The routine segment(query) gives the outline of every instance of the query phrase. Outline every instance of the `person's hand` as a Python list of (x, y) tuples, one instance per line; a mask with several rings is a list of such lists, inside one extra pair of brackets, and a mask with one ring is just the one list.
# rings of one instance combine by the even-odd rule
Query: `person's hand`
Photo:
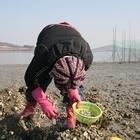
[(81, 100), (80, 96), (78, 92), (78, 89), (73, 89), (69, 91), (68, 96), (69, 94), (70, 103), (72, 104), (76, 102), (77, 102), (77, 103), (76, 107), (79, 108), (80, 108)]
[(58, 113), (55, 107), (52, 107), (54, 106), (50, 103), (42, 89), (39, 87), (38, 88), (33, 91), (32, 90), (32, 95), (33, 97), (40, 105), (44, 114), (50, 119), (52, 120), (53, 118), (57, 119), (58, 115)]
[(38, 102), (42, 108), (44, 114), (51, 120), (54, 118), (57, 119), (58, 115), (58, 113), (55, 107), (53, 107), (51, 103), (46, 99), (42, 99), (38, 101)]

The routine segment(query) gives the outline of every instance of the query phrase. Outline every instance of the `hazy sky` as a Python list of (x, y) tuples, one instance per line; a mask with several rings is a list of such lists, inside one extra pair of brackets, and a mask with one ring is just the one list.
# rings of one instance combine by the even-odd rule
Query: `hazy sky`
[(140, 0), (0, 0), (0, 42), (6, 42), (18, 45), (33, 45), (35, 46), (38, 35), (43, 28), (47, 25), (51, 23), (58, 23), (64, 21), (68, 22), (74, 26), (80, 31), (82, 35), (89, 43), (92, 49), (94, 48), (106, 45), (112, 44), (113, 36), (113, 28), (117, 27), (116, 28), (116, 35), (117, 40), (122, 40), (122, 33), (126, 32), (126, 39), (129, 39), (129, 34), (132, 39), (140, 40)]

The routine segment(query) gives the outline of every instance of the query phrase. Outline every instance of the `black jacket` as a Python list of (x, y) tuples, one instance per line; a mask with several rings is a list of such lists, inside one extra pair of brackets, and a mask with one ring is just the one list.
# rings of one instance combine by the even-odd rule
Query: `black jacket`
[(64, 56), (72, 55), (77, 57), (83, 60), (85, 65), (85, 70), (87, 70), (90, 66), (92, 64), (93, 58), (92, 52), (89, 45), (74, 28), (71, 27), (58, 24), (54, 24), (49, 27), (48, 26), (43, 29), (39, 35), (37, 41), (37, 45), (34, 52), (34, 56), (26, 71), (25, 76), (25, 81), (27, 86), (31, 91), (38, 87), (42, 83), (47, 81), (49, 77), (48, 73), (52, 70), (54, 63), (60, 58)]

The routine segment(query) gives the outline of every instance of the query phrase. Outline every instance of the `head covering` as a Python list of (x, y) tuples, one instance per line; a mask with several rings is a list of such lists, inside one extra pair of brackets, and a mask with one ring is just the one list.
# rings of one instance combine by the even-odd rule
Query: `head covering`
[(58, 24), (61, 24), (71, 26), (69, 23), (64, 21), (65, 22), (61, 22)]
[(52, 76), (54, 77), (54, 81), (55, 85), (59, 90), (64, 91), (69, 91), (71, 89), (75, 89), (79, 87), (81, 83), (85, 78), (86, 74), (85, 70), (85, 66), (83, 62), (83, 61), (76, 57), (72, 56), (65, 56), (61, 58), (55, 63), (55, 64), (51, 72)]
[(67, 22), (66, 21), (58, 23), (61, 25), (68, 26), (74, 29), (78, 32), (80, 36), (82, 36), (80, 32), (74, 27), (70, 24)]

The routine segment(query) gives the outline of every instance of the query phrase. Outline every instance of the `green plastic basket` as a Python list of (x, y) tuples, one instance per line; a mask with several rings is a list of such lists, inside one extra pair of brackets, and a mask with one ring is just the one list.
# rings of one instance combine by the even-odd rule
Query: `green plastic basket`
[[(96, 122), (98, 119), (99, 121), (99, 119), (102, 115), (102, 111), (100, 107), (99, 107), (95, 104), (90, 102), (82, 101), (81, 104), (80, 108), (77, 109), (76, 107), (76, 103), (74, 103), (72, 107), (73, 107), (74, 113), (77, 120), (82, 123), (89, 125)], [(81, 110), (84, 110), (89, 112), (93, 112), (95, 116), (93, 117), (88, 117), (81, 114), (80, 113)]]

